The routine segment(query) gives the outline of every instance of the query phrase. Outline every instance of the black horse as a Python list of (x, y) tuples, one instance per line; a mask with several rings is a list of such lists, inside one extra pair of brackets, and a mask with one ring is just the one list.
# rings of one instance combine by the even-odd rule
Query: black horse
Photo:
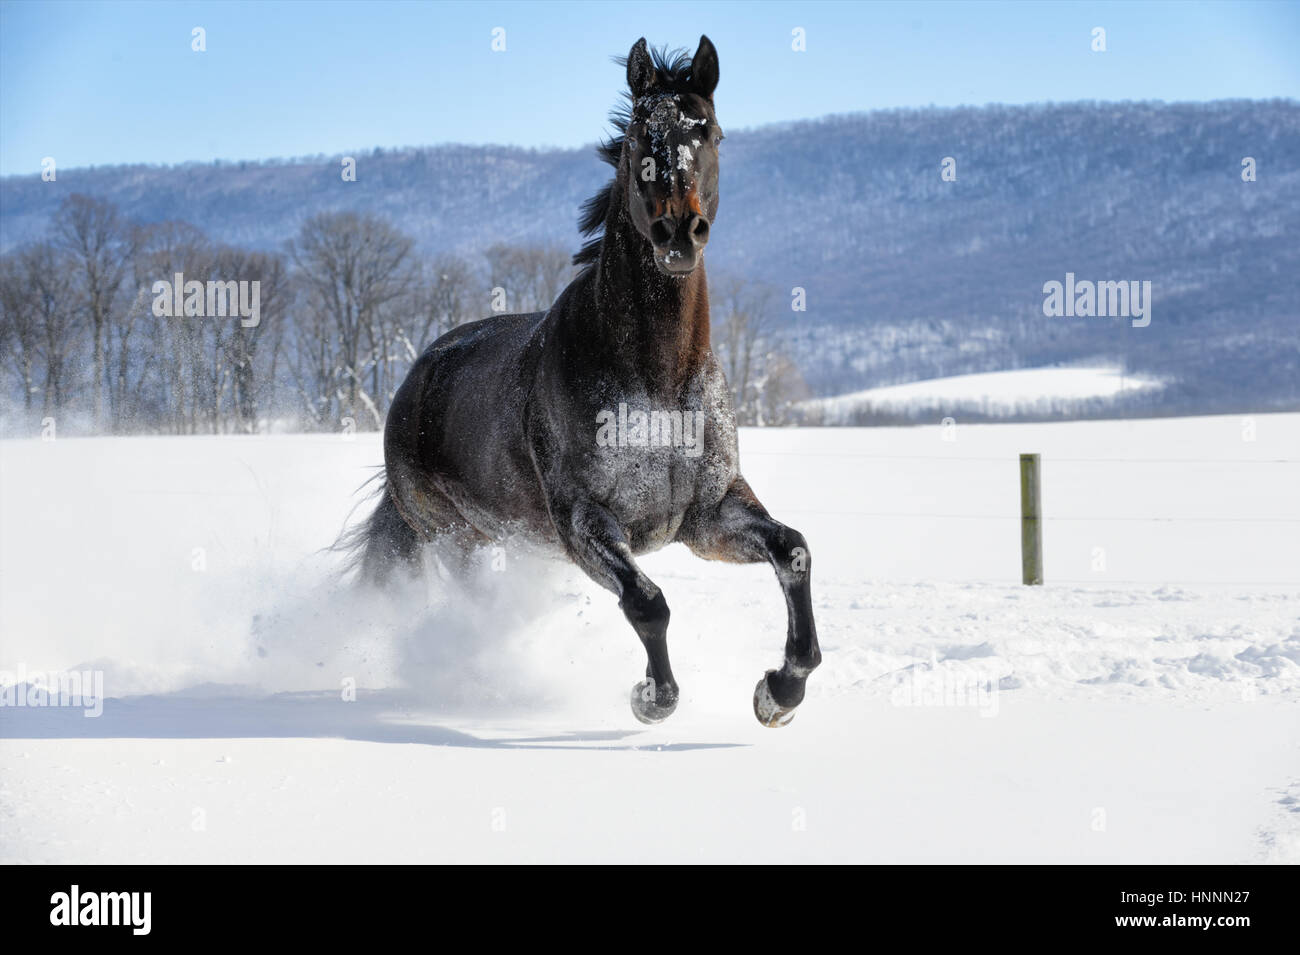
[(632, 690), (632, 710), (642, 722), (658, 722), (674, 712), (680, 691), (670, 668), (666, 637), (670, 611), (660, 588), (639, 569), (635, 556), (679, 541), (703, 558), (743, 563), (767, 561), (774, 567), (788, 606), (788, 630), (782, 669), (768, 671), (755, 690), (754, 713), (767, 727), (786, 724), (803, 698), (807, 677), (821, 660), (811, 605), (809, 548), (802, 534), (772, 519), (739, 472), (735, 418), (728, 387), (711, 348), (709, 308), (703, 253), (718, 206), (719, 127), (711, 98), (719, 79), (717, 52), (704, 36), (693, 57), (648, 50), (641, 38), (626, 57), (628, 100), (613, 118), (621, 134), (601, 147), (601, 156), (617, 170), (614, 179), (584, 206), (581, 229), (592, 238), (574, 258), (585, 267), (545, 313), (494, 316), (460, 326), (434, 342), (416, 362), (393, 399), (384, 434), (386, 484), (377, 510), (355, 533), (363, 577), (381, 582), (400, 564), (417, 561), (423, 544), (440, 537), (471, 544), (515, 534), (561, 549), (595, 581), (612, 591), (648, 654), (647, 678)]

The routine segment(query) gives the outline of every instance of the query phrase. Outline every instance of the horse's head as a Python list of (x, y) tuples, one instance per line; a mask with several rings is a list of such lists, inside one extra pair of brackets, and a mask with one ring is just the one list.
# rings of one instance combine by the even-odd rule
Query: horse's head
[(718, 147), (722, 137), (711, 99), (720, 75), (716, 50), (708, 37), (701, 37), (698, 49), (688, 65), (682, 62), (666, 67), (652, 57), (643, 38), (634, 45), (627, 59), (627, 75), (631, 96), (631, 114), (624, 138), (621, 161), (628, 186), (626, 192), (627, 210), (637, 231), (652, 245), (655, 265), (665, 273), (679, 277), (691, 273), (700, 263), (718, 205)]

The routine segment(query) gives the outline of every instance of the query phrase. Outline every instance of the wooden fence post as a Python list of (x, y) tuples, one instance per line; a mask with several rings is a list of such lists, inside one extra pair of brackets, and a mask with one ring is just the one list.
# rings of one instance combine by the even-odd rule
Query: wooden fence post
[(1021, 531), (1022, 563), (1022, 580), (1024, 585), (1041, 585), (1043, 581), (1043, 569), (1041, 507), (1040, 454), (1020, 454)]

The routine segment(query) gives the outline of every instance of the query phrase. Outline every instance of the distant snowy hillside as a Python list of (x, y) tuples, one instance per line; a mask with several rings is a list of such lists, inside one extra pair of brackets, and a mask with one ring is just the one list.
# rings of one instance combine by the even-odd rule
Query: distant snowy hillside
[(801, 408), (825, 424), (850, 424), (866, 415), (901, 415), (933, 421), (946, 417), (980, 418), (1050, 416), (1093, 405), (1104, 406), (1138, 393), (1161, 389), (1163, 382), (1149, 377), (1129, 375), (1117, 367), (1066, 367), (983, 373), (926, 380), (859, 391), (831, 398), (809, 400)]
[[(711, 277), (738, 276), (771, 290), (770, 332), (788, 340), (814, 396), (975, 372), (1101, 361), (1168, 382), (1126, 403), (1127, 413), (1189, 413), (1300, 409), (1300, 105), (1290, 101), (1223, 101), (1203, 104), (1085, 103), (872, 112), (728, 133), (722, 152), (722, 205), (708, 253)], [(279, 249), (308, 216), (325, 209), (355, 209), (387, 216), (429, 252), (448, 250), (477, 255), (494, 242), (548, 241), (576, 250), (578, 206), (608, 178), (593, 150), (539, 151), (494, 147), (440, 146), (359, 154), (357, 183), (342, 183), (338, 157), (178, 166), (60, 169), (57, 184), (29, 176), (0, 180), (0, 249), (41, 235), (55, 207), (73, 191), (103, 196), (139, 220), (187, 219), (221, 242)], [(1145, 329), (1116, 318), (1046, 318), (1042, 312), (1044, 282), (1064, 280), (1067, 271), (1089, 281), (1151, 281), (1153, 318)], [(795, 288), (804, 290), (808, 311), (790, 310)], [(955, 160), (955, 182), (940, 178), (943, 159)], [(1245, 158), (1255, 160), (1256, 181), (1241, 179)], [(600, 117), (592, 117), (592, 139), (602, 131)]]

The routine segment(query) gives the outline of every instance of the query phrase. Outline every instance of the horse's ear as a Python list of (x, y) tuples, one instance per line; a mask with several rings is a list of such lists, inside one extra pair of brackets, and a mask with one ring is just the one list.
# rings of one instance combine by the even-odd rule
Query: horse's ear
[(691, 83), (700, 96), (710, 99), (719, 81), (719, 65), (716, 49), (707, 36), (701, 36), (699, 46), (692, 59), (691, 70)]
[(634, 99), (639, 99), (655, 88), (657, 80), (656, 71), (651, 57), (648, 51), (645, 38), (641, 37), (633, 46), (627, 58), (627, 81)]

